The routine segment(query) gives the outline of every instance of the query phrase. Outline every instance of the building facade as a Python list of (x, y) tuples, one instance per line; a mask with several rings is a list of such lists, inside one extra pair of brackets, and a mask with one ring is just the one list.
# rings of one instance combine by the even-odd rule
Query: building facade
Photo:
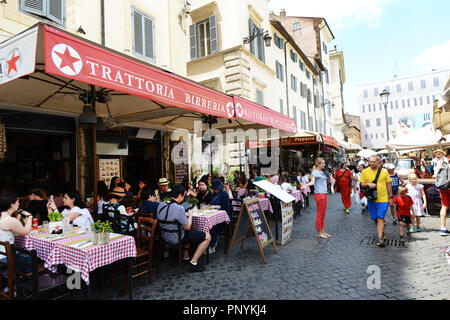
[(337, 51), (335, 46), (335, 49), (329, 51), (330, 59), (330, 95), (331, 93), (330, 102), (326, 106), (327, 110), (326, 110), (328, 118), (330, 122), (330, 130), (329, 134), (339, 141), (344, 141), (347, 128), (344, 117), (344, 103), (343, 86), (345, 82), (345, 76), (344, 57), (342, 51)]
[(345, 141), (352, 144), (361, 145), (361, 139), (360, 122), (360, 118), (359, 116), (351, 115), (347, 113), (345, 116), (346, 127), (348, 128), (345, 134)]
[(390, 93), (387, 109), (387, 118), (389, 139), (400, 137), (408, 133), (432, 124), (433, 105), (435, 101), (442, 92), (450, 73), (449, 69), (403, 77), (395, 77), (389, 80), (360, 86), (358, 88), (358, 97), (361, 119), (361, 140), (363, 147), (375, 149), (385, 149), (388, 139), (386, 131), (386, 121), (385, 110), (380, 97), (380, 93), (386, 88)]

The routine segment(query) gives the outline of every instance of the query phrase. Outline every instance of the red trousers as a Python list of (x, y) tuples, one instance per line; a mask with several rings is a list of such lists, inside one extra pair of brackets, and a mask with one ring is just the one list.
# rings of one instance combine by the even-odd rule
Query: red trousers
[(320, 230), (324, 229), (324, 224), (327, 206), (327, 194), (314, 194), (314, 196), (316, 203), (317, 210), (316, 219), (316, 230)]
[(341, 182), (339, 185), (339, 189), (344, 207), (346, 208), (344, 209), (349, 209), (351, 206), (351, 189), (350, 185), (346, 180), (345, 182)]

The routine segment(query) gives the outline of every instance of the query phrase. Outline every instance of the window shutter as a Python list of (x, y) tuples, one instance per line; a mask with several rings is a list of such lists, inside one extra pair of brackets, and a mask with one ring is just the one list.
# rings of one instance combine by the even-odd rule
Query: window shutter
[(191, 24), (189, 29), (190, 35), (190, 51), (191, 59), (197, 59), (197, 50), (196, 31), (196, 26), (195, 24)]
[(46, 1), (44, 0), (21, 0), (21, 9), (24, 11), (38, 15), (45, 16), (47, 11), (46, 10)]
[(260, 35), (257, 40), (258, 50), (258, 56), (259, 60), (265, 63), (265, 43), (262, 35)]
[(213, 15), (209, 17), (210, 35), (210, 48), (211, 54), (214, 53), (218, 52), (218, 41), (217, 22), (216, 15)]
[(143, 47), (143, 36), (142, 31), (143, 33), (142, 22), (142, 15), (136, 11), (133, 11), (133, 15), (134, 33), (134, 51), (139, 54), (143, 55), (144, 54)]
[(48, 0), (47, 11), (47, 18), (55, 22), (60, 24), (64, 24), (65, 1), (66, 0)]
[(146, 17), (144, 17), (144, 26), (145, 46), (145, 56), (154, 59), (154, 41), (153, 36), (154, 38), (154, 33), (153, 31), (154, 25), (152, 20)]
[[(250, 18), (249, 21), (249, 36), (252, 36), (254, 27), (254, 24), (252, 20)], [(250, 43), (250, 52), (253, 54), (255, 54), (255, 43), (256, 42), (252, 41)]]

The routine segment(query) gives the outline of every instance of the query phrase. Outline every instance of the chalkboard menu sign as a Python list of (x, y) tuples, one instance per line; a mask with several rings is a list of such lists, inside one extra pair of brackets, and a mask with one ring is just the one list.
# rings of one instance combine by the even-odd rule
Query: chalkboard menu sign
[(188, 160), (188, 147), (186, 143), (181, 142), (179, 146), (177, 146), (177, 141), (174, 145), (173, 159), (174, 163), (174, 178), (175, 184), (178, 184), (182, 182), (185, 177), (188, 177), (189, 173)]
[(251, 225), (254, 232), (264, 263), (267, 263), (264, 255), (263, 248), (270, 244), (272, 244), (276, 253), (278, 252), (260, 202), (259, 199), (250, 199), (244, 201), (238, 219), (228, 252), (228, 256), (229, 256), (232, 246), (241, 241), (241, 250)]

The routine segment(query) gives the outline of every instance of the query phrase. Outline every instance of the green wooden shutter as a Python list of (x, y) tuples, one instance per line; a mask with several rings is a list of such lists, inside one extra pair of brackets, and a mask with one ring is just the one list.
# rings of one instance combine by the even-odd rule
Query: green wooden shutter
[[(250, 18), (249, 21), (249, 36), (252, 36), (254, 27), (254, 24), (252, 20)], [(255, 43), (256, 42), (252, 41), (250, 43), (250, 52), (253, 54), (255, 54)]]
[(20, 4), (21, 6), (21, 10), (38, 15), (43, 16), (45, 16), (47, 12), (46, 9), (46, 1), (44, 0), (21, 0)]
[(155, 58), (154, 51), (154, 25), (153, 21), (149, 18), (148, 17), (144, 17), (144, 36), (145, 52), (145, 56), (150, 58), (153, 59)]
[(48, 0), (47, 7), (47, 15), (46, 13), (47, 18), (57, 23), (62, 25), (64, 24), (65, 10), (65, 0)]
[(192, 60), (197, 58), (198, 53), (197, 52), (197, 41), (196, 36), (197, 38), (196, 28), (196, 24), (192, 24), (189, 28), (190, 38), (190, 55)]
[(210, 50), (211, 54), (218, 52), (218, 37), (217, 20), (216, 15), (213, 15), (209, 17), (210, 37)]
[(143, 31), (142, 14), (134, 10), (133, 11), (133, 25), (134, 35), (133, 44), (133, 48), (135, 52), (142, 55), (144, 54), (143, 37)]

